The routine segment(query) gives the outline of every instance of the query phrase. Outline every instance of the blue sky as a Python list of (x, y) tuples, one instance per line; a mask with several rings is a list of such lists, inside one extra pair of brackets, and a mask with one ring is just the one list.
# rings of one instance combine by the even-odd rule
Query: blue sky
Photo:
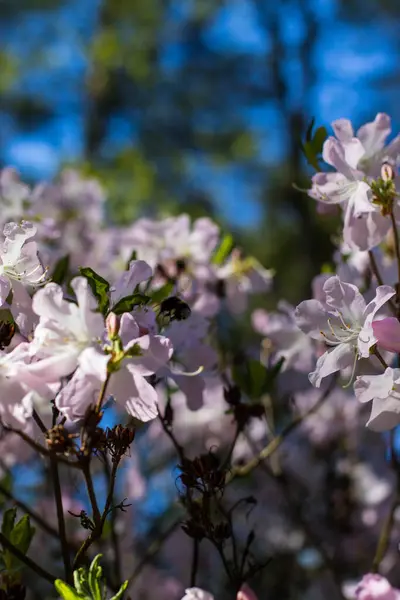
[[(34, 64), (19, 86), (34, 95), (45, 96), (56, 108), (55, 117), (45, 126), (23, 133), (11, 130), (6, 137), (5, 161), (19, 168), (23, 175), (39, 179), (54, 176), (63, 161), (79, 160), (83, 151), (83, 120), (84, 98), (82, 91), (87, 65), (83, 43), (95, 28), (100, 0), (69, 0), (55, 17), (52, 13), (21, 18), (16, 29), (0, 30), (6, 48), (14, 49), (24, 65), (29, 65), (33, 48), (40, 48), (45, 67)], [(339, 117), (349, 117), (358, 124), (373, 117), (377, 111), (392, 112), (395, 124), (400, 124), (400, 116), (395, 90), (383, 91), (374, 83), (375, 76), (388, 77), (395, 71), (398, 57), (395, 51), (396, 22), (392, 23), (380, 19), (360, 27), (344, 24), (337, 19), (337, 0), (311, 0), (324, 35), (319, 39), (314, 58), (319, 83), (307, 96), (309, 105), (299, 107), (325, 125)], [(193, 178), (212, 192), (219, 208), (234, 224), (252, 225), (259, 216), (256, 187), (246, 178), (246, 174), (231, 168), (215, 170), (208, 162), (196, 158), (193, 162)], [(230, 0), (209, 27), (204, 40), (213, 50), (235, 55), (243, 52), (262, 55), (270, 43), (259, 27), (251, 0)], [(274, 106), (267, 101), (242, 114), (257, 136), (261, 160), (277, 166), (285, 153), (285, 141), (279, 114)], [(285, 4), (285, 17), (281, 21), (286, 47), (285, 73), (293, 106), (303, 98), (301, 76), (296, 48), (305, 34), (305, 25), (294, 1)], [(163, 63), (167, 71), (180, 62), (180, 47), (166, 44)], [(126, 131), (124, 121), (115, 119), (111, 143), (116, 145), (133, 133)], [(188, 6), (183, 0), (176, 0), (174, 7), (174, 23), (177, 28)]]

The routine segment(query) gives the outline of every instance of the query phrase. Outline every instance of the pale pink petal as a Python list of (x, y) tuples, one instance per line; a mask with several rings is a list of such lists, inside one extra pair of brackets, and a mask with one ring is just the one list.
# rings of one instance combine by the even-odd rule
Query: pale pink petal
[(391, 352), (400, 352), (400, 323), (396, 317), (388, 317), (383, 319), (372, 322), (372, 326), (373, 332), (379, 346), (382, 348)]

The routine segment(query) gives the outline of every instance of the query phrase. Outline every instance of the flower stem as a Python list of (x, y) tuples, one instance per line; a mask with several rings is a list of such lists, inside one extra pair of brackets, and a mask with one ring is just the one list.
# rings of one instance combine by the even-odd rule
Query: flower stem
[[(372, 250), (368, 250), (369, 259), (370, 263), (371, 271), (375, 277), (379, 286), (385, 285), (384, 284), (384, 283), (378, 268), (375, 257)], [(396, 306), (395, 305), (391, 299), (389, 301), (388, 299), (388, 304), (394, 315), (397, 316)]]
[(50, 469), (53, 482), (58, 524), (60, 542), (65, 572), (66, 582), (71, 583), (72, 581), (72, 573), (70, 557), (66, 533), (61, 488), (57, 462), (54, 457), (50, 457)]
[(106, 378), (102, 384), (97, 401), (96, 406), (96, 413), (99, 414), (101, 410), (105, 397), (108, 384), (110, 379), (111, 373), (107, 372)]
[(390, 217), (392, 225), (392, 229), (394, 238), (395, 251), (397, 263), (397, 270), (398, 272), (396, 288), (396, 301), (397, 317), (400, 322), (400, 243), (398, 230), (394, 215), (393, 210), (390, 211)]

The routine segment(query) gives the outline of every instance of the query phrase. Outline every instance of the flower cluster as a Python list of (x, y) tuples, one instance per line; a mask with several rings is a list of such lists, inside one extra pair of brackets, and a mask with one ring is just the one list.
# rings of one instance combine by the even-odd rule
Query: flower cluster
[[(187, 214), (161, 219), (142, 218), (120, 227), (107, 222), (105, 194), (98, 183), (66, 170), (56, 182), (36, 185), (33, 189), (21, 182), (12, 168), (0, 173), (0, 204), (3, 235), (0, 246), (0, 444), (3, 473), (31, 462), (44, 476), (42, 462), (48, 460), (55, 489), (56, 506), (35, 493), (36, 508), (31, 515), (60, 544), (66, 582), (58, 580), (57, 589), (73, 598), (84, 589), (81, 566), (109, 528), (114, 562), (107, 570), (111, 589), (136, 585), (137, 597), (191, 600), (214, 600), (228, 584), (235, 600), (254, 600), (271, 595), (289, 598), (293, 585), (280, 574), (290, 568), (309, 598), (331, 598), (331, 584), (337, 587), (336, 594), (359, 600), (396, 600), (400, 592), (389, 583), (397, 559), (399, 463), (396, 435), (392, 435), (388, 461), (386, 439), (376, 434), (400, 425), (400, 204), (396, 176), (400, 161), (400, 135), (386, 145), (391, 129), (389, 116), (382, 114), (356, 131), (345, 118), (332, 123), (333, 136), (325, 138), (308, 194), (323, 219), (340, 213), (332, 261), (313, 279), (311, 297), (294, 307), (282, 298), (274, 312), (252, 307), (257, 297), (263, 301), (273, 284), (273, 273), (241, 249), (207, 216), (192, 221)], [(175, 513), (178, 494), (181, 526), (172, 549), (166, 544), (165, 563), (178, 553), (186, 573), (168, 578), (152, 564), (151, 586), (136, 575), (150, 559), (130, 560), (147, 544), (132, 542), (132, 532), (152, 530), (152, 493), (168, 514)], [(16, 522), (15, 507), (4, 511), (0, 555), (8, 573), (0, 576), (0, 594), (25, 594), (18, 564), (11, 561), (25, 555), (33, 537), (29, 524)], [(59, 466), (81, 474), (89, 501), (84, 503), (75, 478), (59, 479)], [(55, 550), (38, 535), (34, 542), (53, 555)], [(105, 483), (105, 501), (96, 498), (101, 480)], [(186, 544), (193, 544), (192, 564), (188, 567)], [(266, 593), (256, 578), (265, 570)], [(54, 522), (42, 522), (42, 506)], [(166, 491), (165, 479), (173, 480), (173, 491)], [(203, 585), (204, 573), (210, 571), (210, 585)], [(278, 565), (275, 574), (267, 569), (270, 562)], [(206, 543), (212, 558), (200, 553)], [(14, 498), (4, 485), (4, 498)], [(397, 499), (386, 512), (392, 494)], [(63, 518), (62, 506), (72, 508)], [(90, 586), (96, 577), (89, 571)]]

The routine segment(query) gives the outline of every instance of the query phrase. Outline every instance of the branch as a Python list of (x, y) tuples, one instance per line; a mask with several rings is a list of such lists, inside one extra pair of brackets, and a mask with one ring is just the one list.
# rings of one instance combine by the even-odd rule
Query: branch
[[(372, 250), (368, 250), (371, 271), (375, 277), (379, 286), (385, 285), (384, 284), (384, 283), (378, 268), (375, 257)], [(391, 298), (388, 302), (388, 304), (394, 315), (396, 315), (397, 314), (396, 307)]]
[(104, 524), (111, 507), (119, 461), (118, 459), (113, 465), (106, 501), (102, 514), (99, 511), (93, 487), (93, 483), (89, 472), (83, 466), (83, 470), (93, 511), (94, 529), (82, 544), (77, 553), (73, 565), (74, 571), (78, 566), (84, 555), (91, 545), (100, 539), (103, 531)]
[[(272, 440), (268, 446), (261, 451), (259, 455), (243, 466), (235, 469), (228, 475), (226, 483), (228, 486), (237, 476), (243, 476), (248, 474), (276, 451), (288, 435), (293, 431), (309, 416), (318, 410), (328, 397), (332, 391), (336, 383), (336, 377), (333, 377), (328, 387), (317, 402), (306, 412), (292, 421), (282, 432), (282, 433)], [(181, 519), (177, 518), (163, 534), (152, 543), (143, 557), (137, 565), (129, 579), (129, 584), (133, 583), (147, 563), (158, 553), (164, 543), (180, 525)]]
[(54, 459), (55, 461), (66, 465), (73, 468), (81, 469), (81, 464), (78, 462), (73, 462), (69, 460), (63, 456), (50, 451), (43, 446), (37, 443), (31, 438), (21, 430), (11, 428), (7, 426), (3, 426), (5, 430), (16, 434), (33, 448), (37, 452), (43, 456)]
[(50, 459), (50, 464), (51, 476), (53, 481), (55, 502), (56, 506), (60, 543), (64, 566), (66, 581), (71, 584), (72, 580), (72, 574), (69, 550), (66, 533), (61, 487), (57, 463), (53, 456)]
[(272, 455), (292, 432), (309, 416), (318, 410), (330, 395), (336, 383), (336, 376), (331, 381), (328, 387), (323, 393), (316, 403), (307, 411), (304, 414), (297, 417), (283, 429), (281, 433), (274, 438), (271, 442), (245, 465), (234, 467), (227, 477), (226, 486), (230, 483), (237, 477), (247, 476), (250, 473)]

